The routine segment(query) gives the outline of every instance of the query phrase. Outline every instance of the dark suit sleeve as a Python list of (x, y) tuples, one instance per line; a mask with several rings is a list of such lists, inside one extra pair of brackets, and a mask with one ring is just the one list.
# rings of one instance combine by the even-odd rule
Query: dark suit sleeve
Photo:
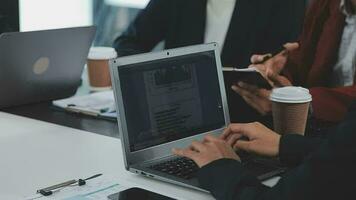
[(281, 137), (279, 151), (279, 158), (281, 162), (287, 166), (292, 167), (293, 167), (301, 163), (307, 156), (318, 148), (322, 144), (323, 140), (324, 139), (315, 138), (311, 138), (295, 134), (286, 134)]
[(261, 184), (257, 179), (257, 178), (250, 174), (247, 169), (244, 169), (241, 163), (235, 160), (227, 159), (220, 159), (209, 164), (201, 168), (198, 173), (198, 177), (200, 185), (205, 189), (211, 192), (214, 197), (219, 200), (225, 200), (242, 199), (242, 193), (248, 192), (248, 199), (254, 199), (255, 194), (257, 195), (264, 192), (268, 191), (268, 187)]
[(136, 18), (130, 25), (124, 33), (116, 39), (113, 46), (116, 50), (119, 56), (123, 56), (147, 52), (153, 49), (160, 41), (164, 40), (165, 35), (167, 31), (167, 27), (169, 22), (169, 7), (170, 0), (151, 0), (147, 7), (140, 12)]
[[(340, 124), (334, 133), (316, 149), (304, 159), (302, 164), (286, 173), (273, 188), (269, 188), (263, 185), (242, 166), (238, 161), (227, 159), (223, 159), (215, 161), (201, 168), (198, 174), (199, 181), (202, 187), (210, 191), (215, 198), (223, 200), (261, 200), (270, 199), (277, 200), (298, 199), (308, 200), (321, 199), (325, 200), (338, 199), (356, 199), (356, 195), (354, 191), (356, 191), (356, 135), (354, 131), (356, 128), (356, 111), (349, 113), (348, 119), (344, 123)], [(299, 137), (290, 137), (291, 144), (296, 145), (301, 141)], [(291, 153), (300, 154), (296, 152)]]

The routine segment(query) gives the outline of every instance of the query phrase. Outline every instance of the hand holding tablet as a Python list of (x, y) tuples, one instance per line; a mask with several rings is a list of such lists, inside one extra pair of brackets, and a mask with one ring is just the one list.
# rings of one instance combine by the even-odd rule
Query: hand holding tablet
[(257, 69), (253, 67), (249, 68), (241, 69), (226, 67), (224, 67), (223, 70), (224, 73), (233, 73), (233, 76), (235, 80), (236, 78), (236, 83), (241, 82), (248, 83), (246, 84), (254, 85), (260, 88), (267, 89), (269, 90), (272, 89), (272, 85), (267, 81)]

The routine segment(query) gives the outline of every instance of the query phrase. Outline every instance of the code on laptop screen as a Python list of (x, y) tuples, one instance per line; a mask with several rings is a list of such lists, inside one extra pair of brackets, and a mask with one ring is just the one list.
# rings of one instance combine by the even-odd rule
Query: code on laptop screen
[(131, 153), (136, 151), (199, 134), (218, 129), (225, 126), (225, 120), (216, 64), (214, 51), (169, 58), (120, 67), (119, 74), (125, 112), (128, 133)]

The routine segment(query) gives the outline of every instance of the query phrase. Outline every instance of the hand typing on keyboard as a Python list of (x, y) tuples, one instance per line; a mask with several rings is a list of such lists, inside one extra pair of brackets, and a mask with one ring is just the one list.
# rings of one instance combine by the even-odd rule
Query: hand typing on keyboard
[(233, 124), (229, 125), (229, 127), (225, 129), (224, 133), (219, 137), (226, 141), (228, 145), (232, 147), (236, 150), (241, 150), (258, 155), (270, 157), (274, 157), (278, 156), (279, 152), (279, 147), (280, 135), (274, 132), (263, 125), (256, 122), (257, 123), (239, 124)]
[(216, 160), (222, 159), (225, 158), (231, 159), (240, 160), (239, 156), (238, 156), (227, 142), (220, 138), (215, 137), (210, 135), (207, 135), (204, 139), (203, 141), (194, 141), (191, 145), (190, 147), (183, 149), (173, 149), (174, 154), (179, 156), (186, 157), (193, 160), (199, 167), (202, 167)]

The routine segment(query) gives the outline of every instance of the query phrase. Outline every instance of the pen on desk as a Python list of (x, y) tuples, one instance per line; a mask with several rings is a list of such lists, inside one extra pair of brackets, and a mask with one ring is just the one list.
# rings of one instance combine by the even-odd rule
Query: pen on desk
[(98, 174), (94, 175), (83, 180), (88, 180), (93, 179), (102, 175), (103, 174)]
[(53, 194), (53, 193), (52, 189), (53, 190), (65, 187), (73, 184), (77, 182), (77, 181), (73, 179), (74, 180), (70, 180), (62, 183), (56, 184), (55, 185), (44, 188), (37, 190), (37, 193), (39, 193), (43, 195), (44, 196), (48, 196)]
[(114, 106), (109, 106), (111, 107), (102, 108), (100, 109), (100, 113), (111, 113), (117, 110), (115, 108)]
[(103, 174), (97, 174), (90, 177), (84, 179), (80, 179), (76, 180), (75, 179), (71, 180), (51, 186), (37, 190), (36, 192), (41, 194), (44, 196), (49, 196), (56, 192), (60, 191), (60, 189), (70, 186), (77, 183), (79, 187), (80, 186), (85, 185), (87, 180), (93, 179), (98, 177), (102, 175)]
[(70, 104), (64, 109), (67, 111), (76, 113), (80, 113), (96, 117), (101, 113), (97, 111), (93, 111), (81, 109), (72, 104)]

